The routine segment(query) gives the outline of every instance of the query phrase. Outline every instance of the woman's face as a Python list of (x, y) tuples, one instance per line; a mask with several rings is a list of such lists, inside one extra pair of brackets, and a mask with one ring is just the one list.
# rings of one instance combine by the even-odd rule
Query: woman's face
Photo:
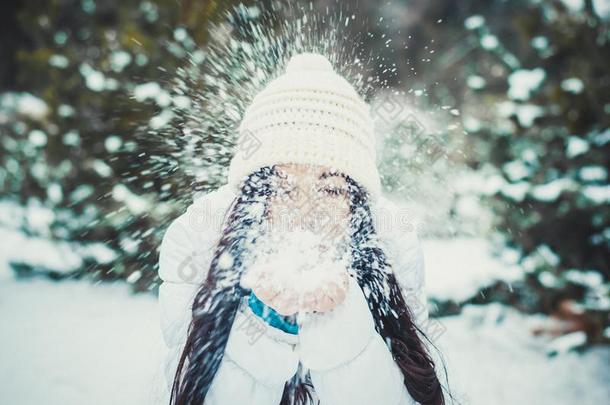
[(279, 176), (276, 187), (277, 192), (270, 200), (268, 210), (269, 220), (274, 229), (289, 231), (297, 229), (307, 229), (320, 235), (321, 239), (334, 238), (343, 235), (347, 228), (349, 217), (349, 205), (347, 184), (344, 178), (336, 174), (332, 174), (328, 166), (289, 163), (277, 165)]

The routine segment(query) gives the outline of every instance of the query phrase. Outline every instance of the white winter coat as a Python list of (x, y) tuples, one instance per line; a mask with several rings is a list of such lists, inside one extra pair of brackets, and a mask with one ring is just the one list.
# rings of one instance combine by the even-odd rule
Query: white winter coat
[[(222, 361), (205, 401), (205, 405), (276, 405), (280, 402), (285, 382), (295, 374), (299, 361), (309, 370), (320, 405), (403, 405), (415, 403), (406, 390), (400, 371), (382, 337), (376, 332), (373, 319), (362, 291), (356, 281), (351, 277), (347, 296), (343, 303), (328, 313), (311, 315), (308, 321), (299, 325), (298, 335), (289, 334), (268, 325), (263, 333), (256, 332), (256, 319), (244, 299), (233, 324)], [(192, 300), (209, 267), (214, 247), (220, 235), (223, 220), (235, 196), (226, 185), (195, 200), (184, 213), (171, 223), (164, 236), (160, 250), (159, 275), (162, 280), (159, 293), (161, 325), (167, 350), (163, 371), (165, 376), (164, 402), (169, 404), (169, 392), (190, 321)], [(408, 213), (399, 211), (396, 205), (383, 197), (372, 209), (374, 224), (409, 306), (416, 316), (416, 323), (421, 327), (427, 323), (428, 317), (424, 287), (424, 262), (418, 239), (409, 220)]]

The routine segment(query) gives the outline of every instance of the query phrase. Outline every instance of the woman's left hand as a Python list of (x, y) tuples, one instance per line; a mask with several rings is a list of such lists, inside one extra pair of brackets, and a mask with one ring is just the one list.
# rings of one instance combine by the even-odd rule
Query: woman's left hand
[(348, 282), (347, 293), (341, 305), (337, 305), (333, 310), (325, 313), (313, 313), (305, 314), (297, 319), (299, 324), (299, 357), (304, 366), (313, 371), (328, 370), (348, 362), (362, 352), (370, 341), (375, 331), (375, 325), (373, 317), (368, 305), (366, 297), (355, 278), (348, 275)]
[(302, 295), (300, 306), (300, 311), (307, 312), (315, 312), (322, 313), (330, 311), (343, 302), (346, 296), (349, 284), (349, 276), (347, 272), (343, 272), (329, 279), (325, 279), (321, 284), (311, 291), (305, 291)]

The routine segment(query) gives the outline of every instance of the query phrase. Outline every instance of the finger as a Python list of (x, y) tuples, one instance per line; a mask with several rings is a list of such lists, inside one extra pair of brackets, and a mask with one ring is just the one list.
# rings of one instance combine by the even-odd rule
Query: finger
[(338, 297), (339, 297), (342, 289), (336, 282), (330, 282), (324, 286), (327, 296), (331, 298), (334, 302), (336, 302)]
[(348, 282), (342, 283), (339, 285), (334, 282), (328, 284), (329, 294), (333, 299), (334, 304), (337, 305), (341, 304), (345, 300), (349, 284)]
[(279, 289), (278, 293), (269, 298), (267, 305), (268, 305), (277, 311), (278, 307), (280, 309), (285, 306), (288, 301), (291, 293), (290, 289), (284, 288)]
[(274, 289), (273, 283), (271, 283), (266, 279), (260, 279), (253, 288), (254, 293), (256, 294), (258, 298), (266, 304), (272, 298), (279, 292)]
[(294, 288), (290, 288), (292, 289), (287, 290), (283, 297), (286, 309), (288, 311), (292, 313), (298, 311), (299, 298), (299, 294)]
[(301, 297), (300, 308), (301, 311), (308, 312), (315, 310), (315, 296), (313, 292), (314, 291), (307, 291), (303, 293)]
[(334, 303), (334, 304), (338, 306), (339, 305), (345, 301), (347, 295), (345, 290), (339, 290), (339, 293), (335, 296), (333, 297)]
[(297, 314), (299, 309), (298, 304), (298, 302), (294, 302), (294, 304), (287, 306), (282, 314), (282, 315), (287, 316), (295, 315)]
[(310, 310), (316, 311), (320, 311), (321, 309), (321, 304), (324, 294), (322, 291), (321, 287), (318, 287), (311, 291), (310, 295), (308, 297), (308, 302), (307, 304)]
[(287, 316), (295, 314), (298, 310), (298, 301), (295, 299), (287, 299), (283, 297), (277, 299), (278, 303), (273, 307), (280, 315)]
[(335, 308), (337, 306), (336, 305), (334, 301), (329, 295), (325, 294), (317, 301), (317, 303), (316, 310), (320, 312), (327, 312)]
[(317, 305), (321, 300), (323, 300), (326, 295), (326, 291), (325, 293), (324, 288), (323, 286), (315, 289), (313, 295), (314, 293), (314, 300)]
[(290, 287), (285, 287), (281, 289), (280, 293), (270, 299), (268, 305), (274, 309), (274, 310), (282, 315), (291, 315), (298, 311), (298, 293), (294, 288)]
[(260, 291), (262, 295), (258, 297), (267, 305), (271, 307), (270, 302), (281, 294), (281, 290), (278, 286), (273, 283), (267, 283), (260, 286)]

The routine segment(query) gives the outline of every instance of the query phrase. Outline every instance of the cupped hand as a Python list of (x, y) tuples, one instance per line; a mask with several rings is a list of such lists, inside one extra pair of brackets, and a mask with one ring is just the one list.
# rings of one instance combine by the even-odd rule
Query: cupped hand
[(278, 272), (267, 267), (265, 268), (255, 268), (247, 272), (240, 282), (243, 286), (252, 290), (259, 300), (280, 314), (286, 316), (293, 315), (299, 311), (299, 292), (282, 277), (280, 277)]
[(272, 308), (281, 315), (288, 316), (300, 312), (317, 312), (321, 313), (330, 311), (343, 302), (345, 298), (349, 284), (349, 276), (347, 271), (318, 274), (319, 270), (301, 273), (297, 275), (288, 273), (285, 269), (277, 269), (273, 267), (256, 267), (247, 272), (242, 279), (241, 284), (246, 288), (250, 288), (263, 303)]
[(299, 310), (305, 312), (317, 312), (322, 313), (330, 311), (343, 302), (345, 298), (349, 284), (348, 282), (349, 276), (347, 272), (335, 274), (330, 274), (323, 278), (315, 287), (305, 290), (302, 295), (301, 304)]

